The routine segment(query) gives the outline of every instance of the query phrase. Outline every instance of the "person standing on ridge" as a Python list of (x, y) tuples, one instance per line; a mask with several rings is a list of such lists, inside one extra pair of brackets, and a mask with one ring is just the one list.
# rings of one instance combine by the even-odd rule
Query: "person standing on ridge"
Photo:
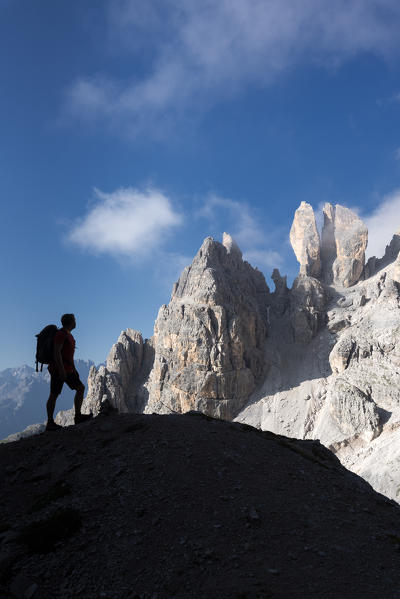
[(47, 432), (63, 428), (54, 422), (54, 411), (57, 398), (61, 393), (64, 382), (72, 389), (76, 391), (74, 399), (75, 415), (75, 424), (82, 423), (93, 416), (81, 414), (81, 407), (83, 400), (85, 387), (79, 378), (79, 374), (75, 368), (74, 362), (75, 340), (71, 333), (76, 326), (76, 322), (74, 314), (64, 314), (61, 318), (62, 328), (57, 330), (54, 337), (54, 348), (53, 361), (49, 364), (48, 369), (51, 376), (50, 387), (50, 394), (46, 405), (48, 419), (46, 427)]

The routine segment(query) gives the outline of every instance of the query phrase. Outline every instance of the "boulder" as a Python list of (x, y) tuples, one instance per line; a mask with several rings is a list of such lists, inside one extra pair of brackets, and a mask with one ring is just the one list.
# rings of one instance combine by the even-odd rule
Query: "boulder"
[(333, 373), (336, 374), (343, 372), (349, 365), (351, 358), (354, 353), (356, 346), (354, 339), (349, 335), (345, 335), (336, 343), (331, 352), (329, 356), (329, 362)]
[(329, 409), (332, 416), (336, 421), (339, 428), (348, 437), (359, 435), (365, 440), (370, 441), (379, 435), (380, 431), (380, 419), (377, 406), (369, 396), (356, 386), (351, 384), (340, 378), (336, 378), (333, 383), (328, 393)]

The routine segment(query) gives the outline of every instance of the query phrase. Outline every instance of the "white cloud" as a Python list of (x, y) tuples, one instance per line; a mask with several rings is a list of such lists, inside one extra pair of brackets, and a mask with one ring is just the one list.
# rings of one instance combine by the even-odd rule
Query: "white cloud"
[(174, 209), (170, 200), (160, 191), (150, 188), (142, 191), (132, 188), (122, 188), (112, 193), (104, 193), (95, 189), (96, 201), (85, 216), (74, 225), (67, 236), (68, 240), (84, 249), (97, 253), (110, 254), (117, 257), (143, 258), (163, 244), (168, 233), (183, 222), (183, 216)]
[[(261, 86), (268, 84), (277, 74), (302, 62), (335, 66), (359, 53), (367, 52), (386, 57), (396, 55), (400, 47), (400, 3), (396, 0), (335, 0), (221, 0), (217, 2), (210, 0), (110, 0), (108, 13), (113, 47), (121, 40), (119, 51), (133, 57), (131, 75), (122, 82), (111, 78), (80, 77), (70, 86), (67, 96), (68, 112), (80, 118), (96, 116), (128, 129), (132, 134), (150, 126), (156, 131), (168, 119), (203, 108), (250, 85)], [(147, 46), (140, 54), (146, 61), (144, 75), (137, 75), (137, 46)], [(127, 40), (135, 40), (129, 51)]]
[(363, 218), (368, 228), (368, 238), (367, 257), (373, 256), (382, 257), (386, 247), (390, 242), (394, 234), (400, 230), (400, 189), (386, 196), (370, 215)]

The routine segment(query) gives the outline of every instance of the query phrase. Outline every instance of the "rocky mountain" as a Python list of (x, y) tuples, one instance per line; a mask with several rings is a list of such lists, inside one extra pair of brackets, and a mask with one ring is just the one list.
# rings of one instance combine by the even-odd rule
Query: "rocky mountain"
[(245, 261), (233, 239), (224, 233), (223, 244), (207, 237), (193, 261), (174, 286), (170, 303), (160, 308), (152, 339), (144, 340), (139, 332), (127, 328), (112, 349), (105, 367), (90, 372), (85, 407), (99, 414), (102, 402), (109, 402), (121, 412), (180, 413), (195, 409), (213, 416), (241, 421), (262, 429), (302, 439), (319, 439), (337, 455), (346, 466), (366, 478), (378, 490), (400, 501), (400, 380), (400, 230), (395, 234), (382, 258), (371, 257), (365, 265), (368, 234), (366, 226), (356, 214), (342, 206), (324, 205), (324, 225), (320, 236), (312, 207), (303, 201), (295, 213), (290, 239), (301, 270), (289, 290), (285, 277), (276, 268), (272, 274), (275, 290), (271, 293), (262, 274)]
[[(17, 432), (36, 422), (42, 422), (46, 420), (46, 403), (49, 393), (50, 377), (46, 367), (42, 372), (36, 372), (34, 368), (25, 365), (20, 367), (7, 369), (0, 372), (0, 439)], [(57, 409), (65, 410), (72, 407), (74, 393), (66, 385), (57, 401)], [(89, 360), (76, 360), (76, 366), (83, 382), (87, 381), (90, 368), (94, 363)]]
[(3, 485), (0, 506), (0, 596), (9, 599), (63, 599), (83, 597), (87, 599), (152, 599), (217, 597), (222, 599), (265, 598), (321, 599), (383, 597), (391, 599), (399, 596), (400, 508), (396, 503), (375, 492), (368, 483), (345, 469), (334, 455), (316, 441), (292, 439), (192, 412), (182, 415), (113, 414), (108, 417), (100, 416), (86, 423), (0, 446), (0, 477)]

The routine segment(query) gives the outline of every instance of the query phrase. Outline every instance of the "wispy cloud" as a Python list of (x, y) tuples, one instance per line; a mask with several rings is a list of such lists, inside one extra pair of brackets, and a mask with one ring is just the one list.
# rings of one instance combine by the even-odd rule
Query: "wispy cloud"
[(184, 268), (192, 263), (193, 259), (193, 255), (187, 255), (174, 252), (163, 252), (159, 254), (157, 261), (152, 263), (153, 270), (158, 284), (167, 294), (171, 292), (173, 284), (178, 280)]
[(223, 227), (232, 227), (230, 231), (239, 245), (243, 248), (257, 244), (264, 243), (265, 235), (253, 215), (250, 206), (246, 203), (219, 196), (215, 194), (210, 194), (203, 199), (201, 208), (197, 212), (197, 216), (206, 218), (211, 222), (215, 223), (219, 218)]
[(396, 149), (394, 155), (396, 160), (400, 161), (400, 147)]
[[(67, 92), (66, 107), (70, 115), (80, 118), (99, 118), (117, 127), (124, 123), (124, 130), (134, 134), (150, 127), (155, 133), (167, 122), (190, 111), (197, 111), (239, 91), (248, 85), (263, 86), (272, 81), (277, 74), (301, 62), (335, 65), (362, 52), (388, 57), (399, 52), (400, 5), (397, 0), (336, 0), (232, 0), (222, 0), (218, 2), (191, 0), (110, 0), (108, 16), (112, 40), (123, 39), (119, 51), (132, 58), (131, 76), (122, 81), (106, 75), (101, 78), (83, 75), (71, 84)], [(139, 46), (146, 46), (146, 67), (143, 75), (138, 75), (135, 66), (135, 50)], [(133, 38), (133, 48), (126, 49)]]
[[(269, 274), (275, 268), (286, 268), (290, 253), (290, 249), (287, 243), (282, 243), (282, 231), (274, 230), (265, 223), (260, 223), (249, 204), (245, 202), (222, 197), (215, 194), (210, 194), (202, 200), (202, 204), (195, 216), (207, 219), (215, 234), (221, 236), (223, 231), (230, 233), (243, 252), (244, 259)], [(281, 248), (279, 252), (272, 248)]]
[(380, 257), (384, 254), (386, 246), (389, 244), (394, 234), (400, 230), (400, 189), (384, 197), (382, 201), (370, 215), (364, 216), (364, 220), (368, 228), (368, 238), (367, 257), (374, 256)]
[(128, 257), (134, 259), (144, 258), (164, 243), (167, 235), (183, 222), (183, 217), (173, 206), (170, 200), (161, 191), (151, 188), (142, 191), (132, 188), (122, 188), (110, 193), (105, 193), (99, 190), (95, 189), (95, 203), (89, 209), (86, 215), (76, 222), (67, 235), (67, 240), (83, 249), (99, 254), (109, 254), (115, 257)]

